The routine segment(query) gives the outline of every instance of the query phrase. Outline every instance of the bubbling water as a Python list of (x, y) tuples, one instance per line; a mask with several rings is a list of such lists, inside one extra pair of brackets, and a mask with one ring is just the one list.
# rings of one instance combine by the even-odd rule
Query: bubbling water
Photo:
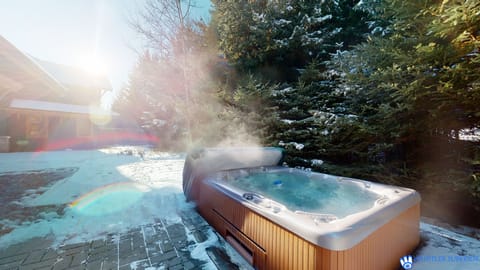
[(328, 214), (332, 214), (339, 218), (363, 211), (373, 207), (375, 202), (380, 196), (355, 184), (348, 181), (338, 182), (336, 176), (321, 174), (308, 174), (303, 172), (289, 171), (282, 172), (260, 172), (238, 177), (228, 182), (233, 186), (246, 191), (256, 193), (285, 205), (289, 210), (294, 211)]

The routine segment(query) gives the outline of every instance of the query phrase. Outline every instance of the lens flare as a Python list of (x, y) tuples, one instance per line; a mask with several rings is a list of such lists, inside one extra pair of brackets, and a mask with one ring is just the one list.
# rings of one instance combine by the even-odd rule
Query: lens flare
[(110, 123), (112, 119), (112, 115), (110, 111), (108, 111), (96, 106), (90, 106), (89, 111), (89, 117), (91, 122), (98, 126), (104, 126)]
[(98, 188), (88, 193), (83, 195), (68, 205), (76, 213), (89, 216), (99, 216), (107, 214), (110, 214), (127, 209), (141, 199), (146, 192), (150, 191), (150, 188), (141, 184), (129, 182), (122, 182), (118, 183), (112, 184)]

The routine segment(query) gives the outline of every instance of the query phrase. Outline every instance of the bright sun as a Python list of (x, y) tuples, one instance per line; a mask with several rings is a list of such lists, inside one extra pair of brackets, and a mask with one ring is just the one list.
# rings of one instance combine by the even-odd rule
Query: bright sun
[(92, 55), (86, 55), (81, 58), (77, 61), (79, 62), (78, 66), (88, 73), (92, 75), (98, 76), (107, 74), (108, 68), (106, 64), (106, 63), (103, 59), (98, 56)]

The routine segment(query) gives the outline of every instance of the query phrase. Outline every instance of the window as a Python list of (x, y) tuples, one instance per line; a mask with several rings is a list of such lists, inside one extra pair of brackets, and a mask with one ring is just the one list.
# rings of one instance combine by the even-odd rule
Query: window
[(47, 123), (46, 118), (41, 115), (29, 115), (27, 116), (26, 127), (26, 134), (27, 138), (43, 138), (47, 137)]

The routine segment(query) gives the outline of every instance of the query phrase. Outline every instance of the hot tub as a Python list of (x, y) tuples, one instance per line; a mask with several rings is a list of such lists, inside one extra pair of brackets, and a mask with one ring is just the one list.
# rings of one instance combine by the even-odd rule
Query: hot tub
[(376, 269), (399, 269), (399, 258), (411, 252), (419, 243), (419, 233), (420, 197), (414, 190), (354, 179), (277, 166), (282, 162), (283, 154), (281, 150), (274, 148), (236, 148), (232, 149), (207, 149), (188, 155), (184, 171), (184, 191), (187, 199), (194, 201), (200, 214), (244, 257), (257, 269), (321, 269), (328, 270), (343, 269), (367, 270)]

